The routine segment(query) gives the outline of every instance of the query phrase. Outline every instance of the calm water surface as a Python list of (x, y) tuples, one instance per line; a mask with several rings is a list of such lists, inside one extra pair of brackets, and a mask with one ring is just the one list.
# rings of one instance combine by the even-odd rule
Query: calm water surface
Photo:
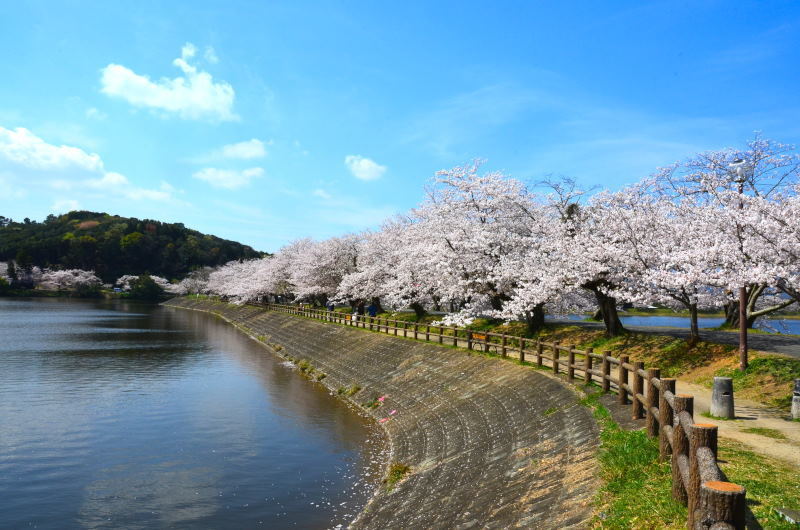
[(123, 301), (87, 301), (35, 299), (0, 299), (0, 528), (328, 528), (346, 524), (360, 511), (377, 483), (386, 445), (379, 431), (316, 384), (311, 383), (228, 324), (206, 314)]

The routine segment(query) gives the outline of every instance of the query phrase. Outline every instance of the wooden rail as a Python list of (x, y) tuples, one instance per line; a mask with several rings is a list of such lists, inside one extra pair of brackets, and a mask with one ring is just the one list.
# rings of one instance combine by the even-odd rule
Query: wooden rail
[(410, 338), (466, 348), (526, 361), (531, 354), (538, 366), (551, 368), (554, 374), (565, 373), (568, 381), (586, 383), (597, 382), (604, 392), (615, 391), (619, 404), (630, 404), (633, 419), (645, 418), (647, 434), (659, 440), (659, 453), (662, 460), (670, 460), (672, 469), (672, 496), (688, 507), (688, 529), (745, 529), (745, 488), (727, 481), (717, 464), (717, 425), (695, 423), (693, 416), (693, 396), (675, 393), (675, 379), (661, 377), (659, 368), (646, 368), (642, 362), (631, 363), (627, 356), (614, 357), (607, 352), (596, 353), (592, 349), (582, 350), (556, 342), (547, 342), (491, 332), (477, 332), (455, 327), (413, 323), (405, 321), (335, 312), (298, 305), (260, 304), (270, 310)]

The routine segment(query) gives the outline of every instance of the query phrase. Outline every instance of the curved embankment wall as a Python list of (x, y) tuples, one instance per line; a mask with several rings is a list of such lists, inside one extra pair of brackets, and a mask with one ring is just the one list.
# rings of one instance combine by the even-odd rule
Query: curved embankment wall
[(169, 301), (166, 305), (215, 313), (271, 346), (277, 355), (306, 361), (327, 376), (320, 382), (335, 392), (356, 385), (362, 389), (347, 399), (359, 406), (379, 396), (386, 396), (382, 406), (368, 411), (377, 419), (392, 418), (383, 422), (391, 445), (391, 461), (409, 465), (412, 470), (393, 489), (380, 488), (350, 528), (581, 528), (587, 525), (597, 484), (595, 457), (598, 440), (597, 428), (589, 409), (580, 405), (573, 390), (548, 375), (495, 358), (488, 358), (456, 349), (422, 343), (265, 310), (254, 306), (235, 306), (203, 299), (180, 298)]

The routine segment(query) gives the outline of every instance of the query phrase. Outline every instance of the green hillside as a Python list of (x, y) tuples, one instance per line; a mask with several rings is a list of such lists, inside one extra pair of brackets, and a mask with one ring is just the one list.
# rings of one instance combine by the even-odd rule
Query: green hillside
[(189, 229), (180, 223), (164, 223), (152, 220), (143, 220), (87, 211), (74, 211), (60, 216), (49, 215), (42, 223), (27, 219), (19, 223), (0, 215), (0, 261), (18, 260), (22, 266), (27, 263), (42, 267), (77, 268), (92, 270), (106, 282), (110, 282), (124, 274), (141, 274), (146, 272), (172, 279), (181, 277), (192, 270), (205, 266), (215, 266), (236, 259), (257, 257), (263, 255), (251, 247)]

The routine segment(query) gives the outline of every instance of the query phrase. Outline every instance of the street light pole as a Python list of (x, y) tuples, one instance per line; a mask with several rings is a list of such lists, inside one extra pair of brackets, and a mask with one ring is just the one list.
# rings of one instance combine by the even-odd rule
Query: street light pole
[[(748, 368), (748, 342), (747, 319), (747, 301), (748, 295), (746, 286), (739, 288), (739, 369), (743, 372)], [(736, 175), (739, 186), (738, 190), (740, 195), (744, 193), (744, 184), (747, 178), (747, 172), (751, 167), (742, 159), (737, 159), (729, 164), (729, 168), (733, 170)], [(739, 200), (739, 210), (744, 208), (743, 201)]]
[(747, 288), (742, 286), (739, 290), (739, 369), (743, 372), (747, 369), (748, 363), (748, 343), (747, 320)]

